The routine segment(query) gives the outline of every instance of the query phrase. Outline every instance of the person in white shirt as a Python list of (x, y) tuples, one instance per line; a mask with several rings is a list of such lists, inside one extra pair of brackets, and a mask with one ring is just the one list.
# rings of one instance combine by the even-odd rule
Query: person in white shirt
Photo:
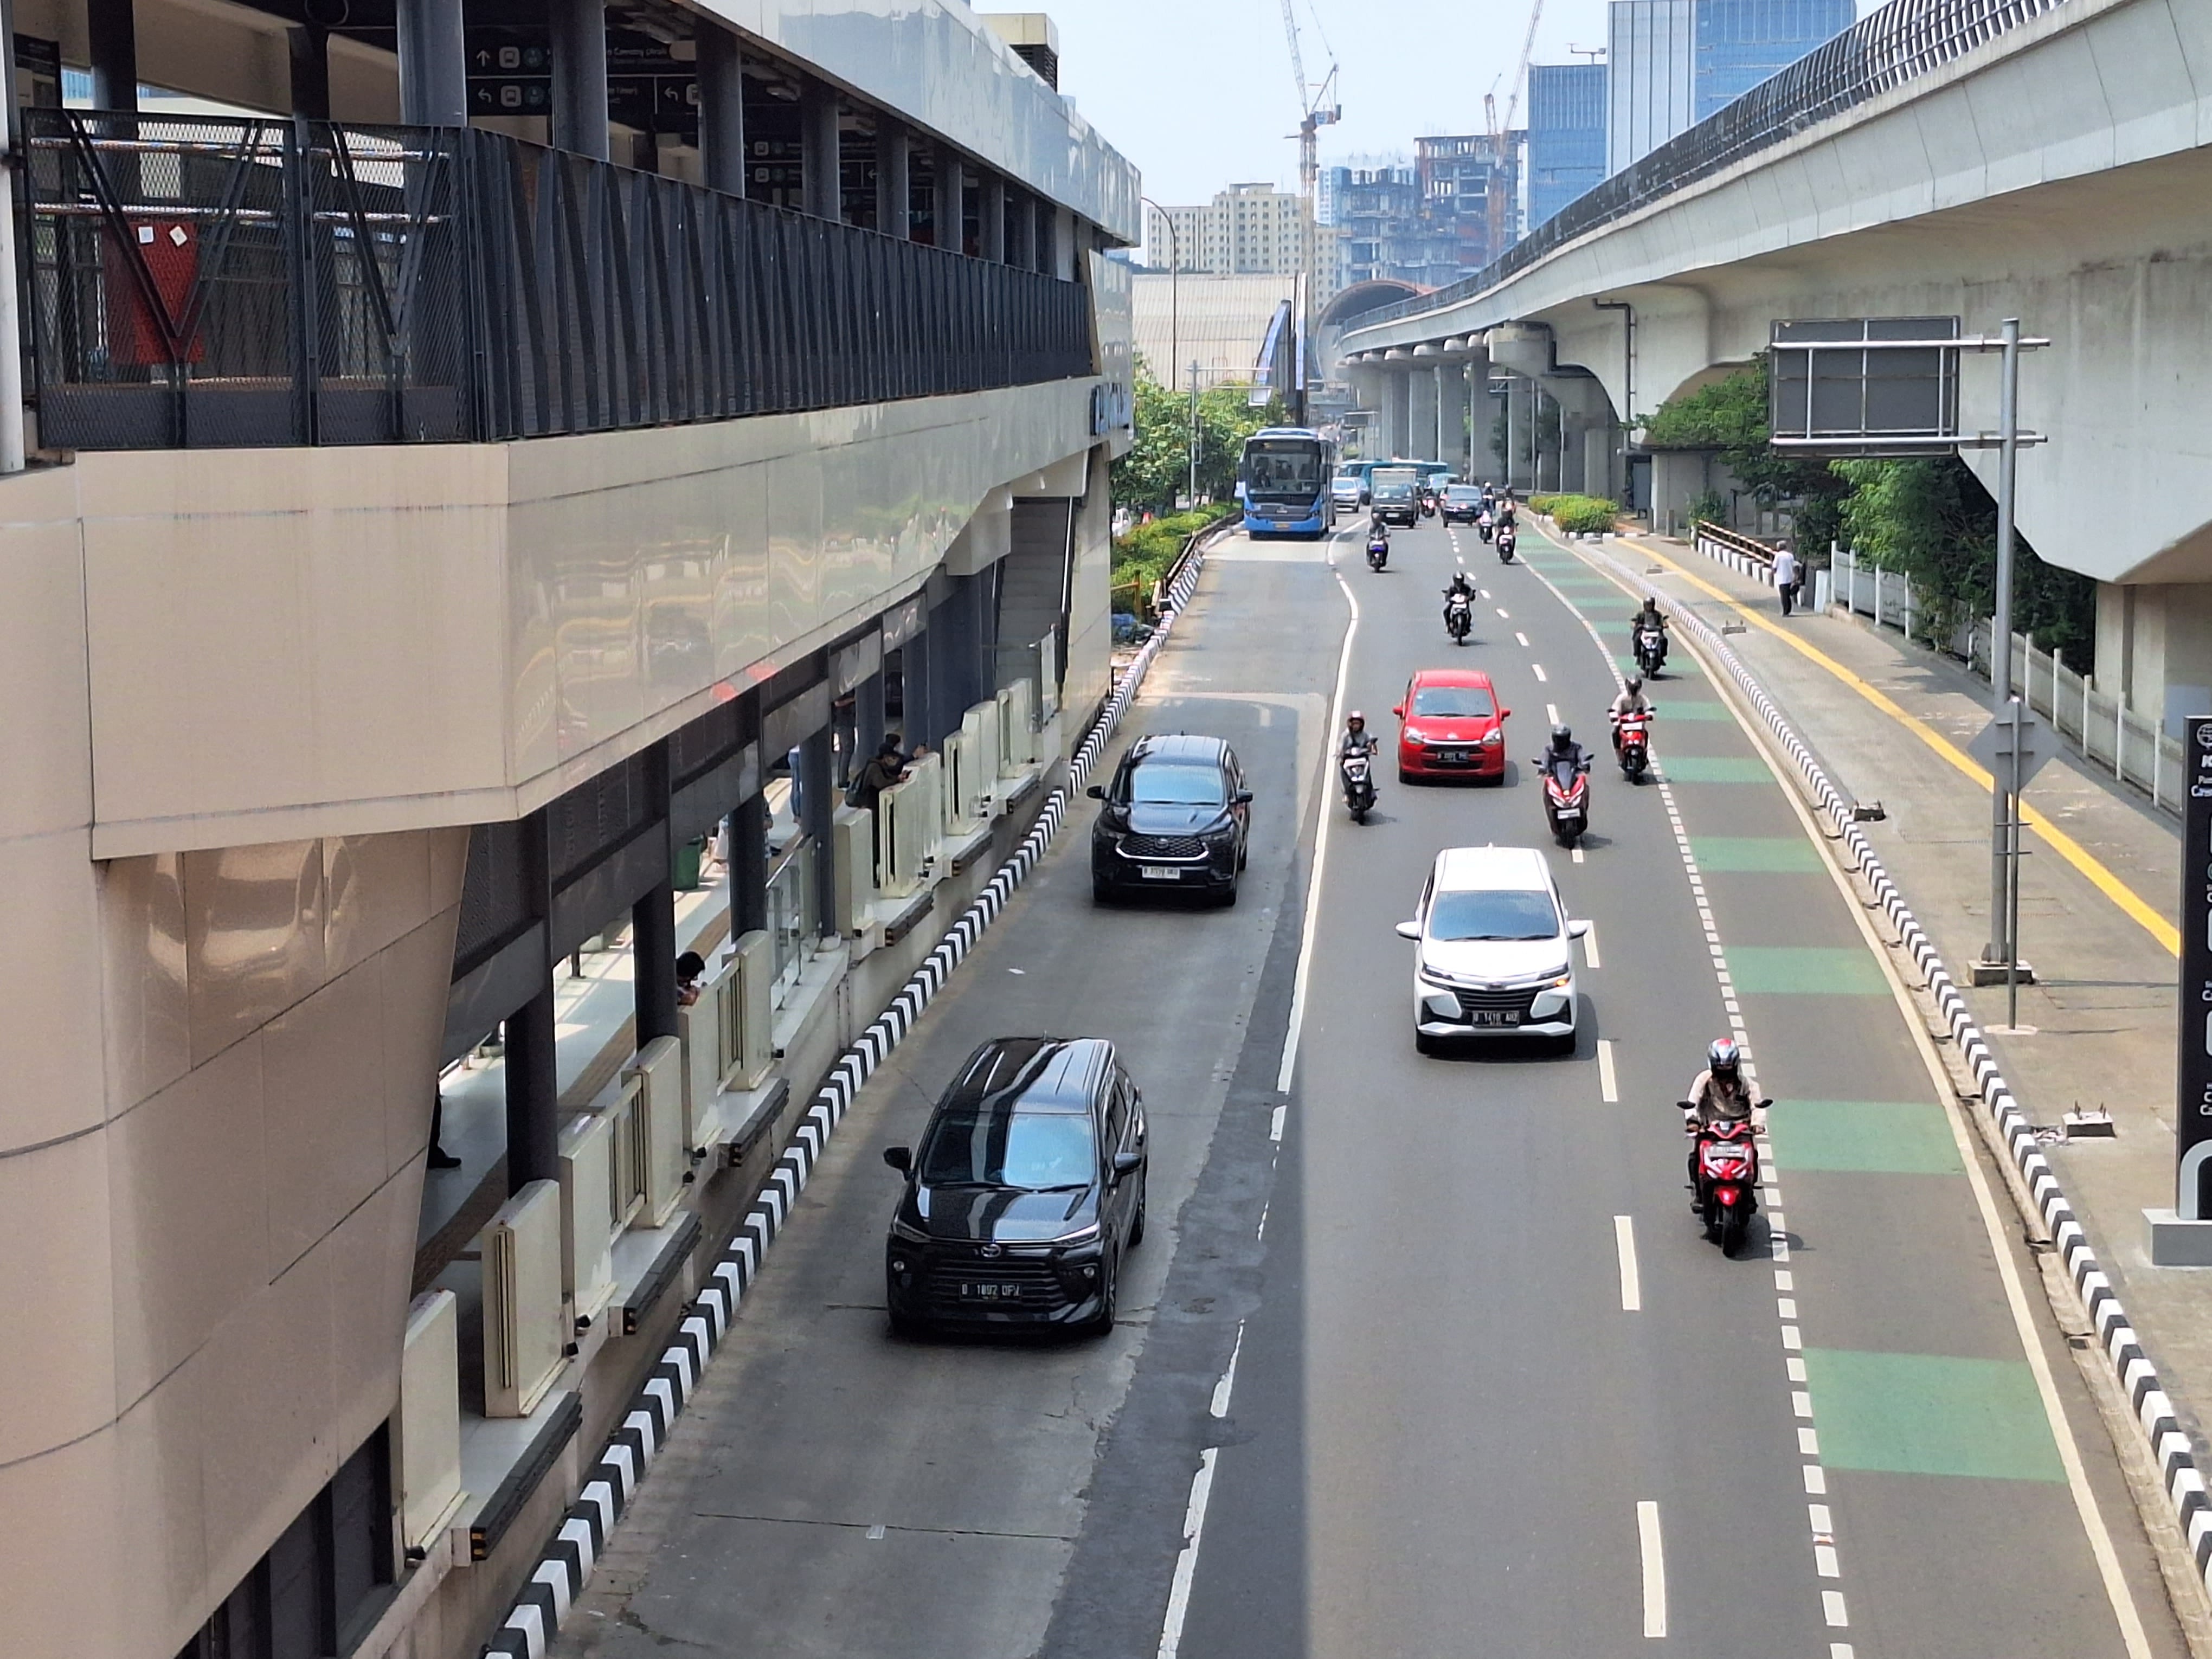
[(1794, 553), (1785, 545), (1776, 553), (1772, 567), (1774, 580), (1779, 596), (1781, 613), (1784, 617), (1790, 616), (1801, 577), (1801, 568)]

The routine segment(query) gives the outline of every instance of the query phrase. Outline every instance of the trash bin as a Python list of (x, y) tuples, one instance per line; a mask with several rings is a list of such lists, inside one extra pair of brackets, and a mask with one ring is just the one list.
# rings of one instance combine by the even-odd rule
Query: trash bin
[(673, 863), (673, 886), (678, 891), (696, 890), (701, 885), (701, 872), (706, 845), (705, 837), (699, 837), (680, 843), (675, 850)]

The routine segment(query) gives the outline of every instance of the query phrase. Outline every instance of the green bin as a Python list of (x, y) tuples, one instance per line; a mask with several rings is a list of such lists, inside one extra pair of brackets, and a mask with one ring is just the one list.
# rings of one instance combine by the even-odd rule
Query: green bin
[(701, 871), (707, 843), (704, 836), (682, 842), (675, 850), (673, 863), (673, 886), (678, 891), (696, 890), (701, 886)]

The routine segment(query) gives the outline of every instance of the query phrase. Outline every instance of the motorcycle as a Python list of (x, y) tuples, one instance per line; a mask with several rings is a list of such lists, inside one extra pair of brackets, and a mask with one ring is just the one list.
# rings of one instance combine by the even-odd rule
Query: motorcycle
[(1618, 759), (1624, 775), (1632, 781), (1640, 781), (1650, 763), (1650, 725), (1651, 711), (1621, 715), (1616, 725)]
[(1509, 564), (1514, 563), (1516, 544), (1516, 538), (1511, 527), (1508, 526), (1498, 533), (1496, 544), (1501, 563)]
[(1386, 567), (1389, 551), (1389, 540), (1386, 533), (1378, 528), (1371, 532), (1366, 547), (1366, 559), (1371, 569), (1379, 572)]
[(1471, 602), (1467, 593), (1454, 592), (1448, 596), (1444, 613), (1445, 627), (1457, 645), (1464, 646), (1471, 631)]
[(1476, 526), (1480, 539), (1487, 544), (1492, 540), (1494, 531), (1493, 519), (1486, 509), (1479, 518)]
[[(1751, 1215), (1756, 1210), (1759, 1167), (1753, 1121), (1747, 1117), (1700, 1124), (1692, 1120), (1686, 1127), (1695, 1141), (1692, 1160), (1693, 1206), (1709, 1237), (1717, 1238), (1725, 1255), (1735, 1256), (1742, 1246)], [(1678, 1103), (1686, 1114), (1694, 1109), (1692, 1102)], [(1756, 1109), (1770, 1107), (1771, 1101), (1761, 1100)]]
[(1664, 629), (1640, 626), (1635, 630), (1634, 655), (1644, 678), (1654, 679), (1658, 678), (1668, 654), (1668, 639)]
[(1560, 847), (1572, 848), (1587, 830), (1589, 818), (1589, 759), (1577, 762), (1546, 754), (1532, 762), (1543, 774), (1545, 813), (1551, 832)]
[(1371, 774), (1371, 760), (1366, 754), (1348, 752), (1340, 757), (1340, 778), (1346, 805), (1354, 822), (1363, 824), (1376, 802), (1376, 790)]
[(1437, 497), (1433, 491), (1423, 490), (1419, 495), (1420, 514), (1424, 517), (1434, 517), (1437, 511)]

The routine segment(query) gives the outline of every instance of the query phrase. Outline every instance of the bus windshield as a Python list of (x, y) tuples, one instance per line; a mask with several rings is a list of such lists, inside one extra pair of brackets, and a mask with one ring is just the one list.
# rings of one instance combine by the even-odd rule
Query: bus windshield
[(1316, 438), (1254, 438), (1246, 442), (1243, 472), (1249, 499), (1310, 503), (1324, 488), (1324, 459), (1322, 444)]

